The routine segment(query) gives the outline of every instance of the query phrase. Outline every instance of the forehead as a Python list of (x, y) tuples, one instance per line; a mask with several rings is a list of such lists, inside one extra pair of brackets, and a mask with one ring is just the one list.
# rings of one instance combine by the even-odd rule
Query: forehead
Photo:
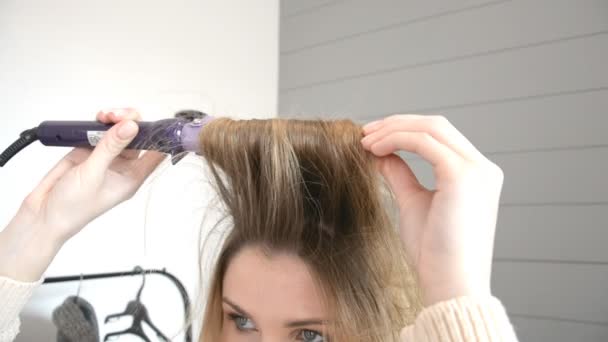
[(244, 248), (236, 254), (230, 262), (226, 271), (223, 286), (223, 295), (258, 320), (272, 320), (281, 322), (313, 318), (327, 319), (323, 298), (317, 288), (312, 274), (304, 261), (297, 256), (286, 253), (279, 253), (265, 254), (260, 247), (250, 246)]

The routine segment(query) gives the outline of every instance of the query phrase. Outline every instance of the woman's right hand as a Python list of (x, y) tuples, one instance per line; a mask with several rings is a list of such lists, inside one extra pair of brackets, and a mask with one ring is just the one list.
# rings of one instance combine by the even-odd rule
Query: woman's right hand
[(99, 122), (116, 124), (104, 136), (94, 149), (76, 148), (67, 154), (43, 179), (40, 183), (24, 200), (17, 214), (10, 223), (0, 234), (0, 276), (5, 276), (22, 281), (34, 281), (39, 279), (63, 244), (91, 221), (108, 210), (133, 196), (145, 180), (164, 158), (163, 154), (151, 151), (145, 153), (139, 158), (139, 151), (124, 151), (125, 147), (131, 142), (138, 132), (138, 126), (134, 121), (141, 119), (139, 113), (132, 109), (118, 109), (98, 112), (97, 118)]

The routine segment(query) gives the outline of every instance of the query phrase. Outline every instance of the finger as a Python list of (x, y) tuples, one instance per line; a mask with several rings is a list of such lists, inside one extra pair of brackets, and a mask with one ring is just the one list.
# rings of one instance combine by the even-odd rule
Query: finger
[(91, 153), (91, 149), (81, 148), (75, 148), (67, 154), (45, 175), (36, 188), (32, 191), (32, 195), (39, 197), (46, 195), (63, 175), (71, 169), (85, 160)]
[[(117, 123), (123, 120), (128, 120), (141, 121), (141, 115), (136, 109), (132, 108), (116, 108), (114, 109), (109, 109), (103, 110), (98, 113), (98, 120), (101, 118), (107, 121), (104, 123)], [(140, 150), (134, 150), (130, 149), (122, 152), (119, 156), (125, 159), (132, 160), (139, 158), (140, 154)]]
[(141, 115), (136, 109), (132, 108), (115, 108), (113, 109), (105, 109), (98, 112), (96, 116), (97, 120), (104, 123), (116, 123), (122, 120), (128, 120), (141, 121)]
[(372, 133), (381, 127), (384, 122), (385, 118), (381, 119), (369, 122), (363, 126), (363, 131), (365, 135)]
[(84, 162), (83, 167), (87, 174), (96, 175), (101, 175), (107, 170), (114, 159), (119, 156), (136, 135), (139, 129), (136, 123), (131, 120), (126, 120), (120, 122), (112, 127), (107, 132), (93, 151), (88, 159)]
[(154, 151), (146, 151), (142, 157), (136, 160), (132, 161), (132, 169), (135, 176), (138, 184), (141, 185), (145, 180), (158, 166), (165, 158), (166, 156), (162, 153)]
[(378, 170), (387, 182), (395, 195), (398, 202), (404, 204), (408, 201), (411, 195), (428, 190), (419, 181), (411, 169), (402, 158), (395, 154), (390, 154), (384, 157), (376, 157), (376, 165)]
[(116, 108), (114, 109), (108, 110), (108, 114), (111, 120), (116, 123), (122, 120), (126, 120), (141, 121), (141, 115), (136, 109), (132, 108)]
[[(141, 115), (136, 109), (132, 108), (116, 108), (110, 112), (110, 119), (114, 122), (119, 122), (123, 120), (128, 120), (141, 121)], [(134, 150), (130, 149), (123, 151), (120, 155), (121, 157), (130, 160), (134, 160), (139, 158), (141, 150)]]
[(386, 118), (376, 125), (372, 125), (365, 131), (369, 132), (369, 139), (365, 142), (371, 144), (381, 139), (384, 136), (397, 131), (425, 132), (433, 136), (436, 140), (452, 149), (465, 159), (474, 160), (484, 157), (465, 136), (459, 131), (443, 116), (417, 115), (395, 115)]
[(397, 131), (425, 132), (433, 136), (436, 140), (452, 149), (464, 158), (471, 159), (480, 157), (481, 153), (444, 117), (440, 116), (418, 115), (393, 115), (371, 125), (365, 127), (363, 132), (367, 134), (364, 144), (373, 144), (384, 136)]
[(402, 150), (412, 152), (417, 154), (430, 163), (436, 168), (441, 169), (448, 169), (463, 159), (455, 152), (439, 142), (429, 134), (421, 132), (411, 132), (397, 131), (384, 136), (376, 142), (370, 145), (368, 149), (375, 155), (381, 157)]
[(109, 113), (104, 111), (99, 111), (96, 115), (96, 120), (103, 123), (107, 124), (111, 123), (109, 116)]
[(141, 153), (141, 150), (130, 149), (126, 149), (120, 153), (120, 157), (129, 160), (137, 160), (139, 157)]

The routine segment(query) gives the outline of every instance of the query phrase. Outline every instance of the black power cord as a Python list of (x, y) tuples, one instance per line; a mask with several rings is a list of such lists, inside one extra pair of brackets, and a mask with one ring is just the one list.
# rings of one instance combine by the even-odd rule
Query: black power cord
[(2, 167), (13, 157), (19, 152), (30, 144), (38, 139), (37, 131), (37, 127), (23, 131), (20, 135), (20, 138), (8, 147), (5, 151), (0, 154), (0, 167)]

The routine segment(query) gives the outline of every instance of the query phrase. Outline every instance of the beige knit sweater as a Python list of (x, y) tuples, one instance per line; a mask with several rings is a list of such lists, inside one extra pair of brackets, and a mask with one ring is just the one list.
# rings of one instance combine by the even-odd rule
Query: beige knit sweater
[[(486, 341), (517, 342), (517, 337), (504, 308), (500, 301), (492, 296), (478, 298), (468, 297), (460, 297), (435, 304), (424, 309), (419, 315), (413, 325), (405, 327), (401, 332), (402, 342), (455, 342)], [(0, 342), (11, 342), (19, 332), (19, 314), (41, 281), (30, 283), (19, 282), (5, 277), (0, 277)]]

